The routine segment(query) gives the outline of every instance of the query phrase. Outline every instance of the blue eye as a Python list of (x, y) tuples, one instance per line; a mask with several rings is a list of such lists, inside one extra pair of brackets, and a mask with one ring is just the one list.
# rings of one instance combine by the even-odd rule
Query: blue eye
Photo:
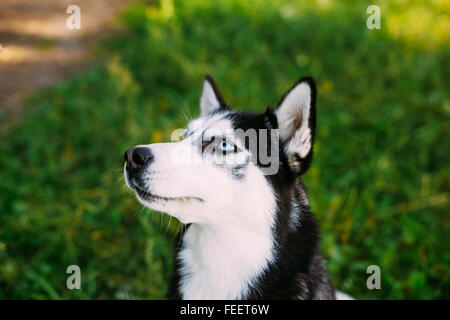
[(219, 149), (225, 152), (230, 152), (234, 150), (234, 146), (226, 140), (222, 140), (222, 142), (218, 145)]

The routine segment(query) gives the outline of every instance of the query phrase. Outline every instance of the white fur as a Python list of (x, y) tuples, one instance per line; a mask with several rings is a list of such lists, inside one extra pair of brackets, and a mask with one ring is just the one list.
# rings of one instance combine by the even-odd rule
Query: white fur
[[(202, 155), (197, 148), (199, 138), (214, 134), (230, 134), (231, 123), (221, 115), (201, 117), (188, 125), (188, 134), (182, 142), (162, 143), (149, 145), (154, 155), (154, 161), (144, 174), (145, 189), (153, 195), (176, 199), (167, 201), (161, 200), (148, 201), (138, 196), (139, 201), (149, 208), (167, 213), (177, 218), (182, 222), (191, 224), (184, 237), (183, 247), (178, 258), (182, 262), (181, 275), (181, 294), (184, 299), (235, 299), (244, 298), (256, 278), (268, 265), (274, 256), (273, 240), (271, 231), (274, 223), (275, 207), (276, 200), (273, 191), (259, 168), (253, 163), (247, 163), (244, 179), (234, 179), (226, 168), (217, 166), (218, 156)], [(190, 161), (176, 161), (172, 155), (190, 152)], [(236, 161), (245, 161), (247, 151), (243, 149)], [(129, 185), (134, 181), (126, 181)]]
[(335, 294), (336, 300), (354, 300), (354, 298), (340, 291), (336, 291)]
[[(280, 132), (280, 137), (283, 141), (287, 141), (286, 152), (289, 154), (297, 153), (303, 158), (310, 152), (312, 144), (311, 132), (308, 125), (311, 105), (311, 89), (307, 82), (301, 82), (289, 92), (275, 112), (278, 120)], [(297, 127), (299, 122), (301, 126)]]
[[(226, 219), (213, 224), (193, 224), (188, 230), (184, 238), (184, 245), (179, 256), (182, 266), (181, 294), (184, 299), (243, 299), (257, 276), (262, 273), (274, 256), (271, 228), (272, 228), (275, 203), (272, 191), (257, 168), (252, 166), (247, 174), (248, 180), (241, 186), (236, 186), (227, 208), (208, 212), (208, 214), (218, 216), (219, 220)], [(217, 197), (228, 197), (220, 192)], [(233, 188), (233, 184), (230, 180), (228, 184)]]
[(205, 80), (203, 86), (203, 88), (200, 100), (200, 104), (201, 116), (205, 116), (212, 112), (213, 111), (220, 108), (220, 103), (217, 98), (211, 85), (207, 80)]

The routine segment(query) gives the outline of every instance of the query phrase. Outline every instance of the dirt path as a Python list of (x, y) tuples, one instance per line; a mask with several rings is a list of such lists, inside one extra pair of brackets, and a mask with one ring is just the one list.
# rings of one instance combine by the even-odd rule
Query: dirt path
[[(0, 127), (0, 132), (5, 130), (7, 126), (18, 119), (23, 109), (24, 96), (31, 91), (48, 86), (69, 75), (86, 67), (91, 59), (91, 49), (94, 44), (112, 30), (112, 21), (120, 11), (131, 0), (69, 0), (0, 0), (0, 119), (8, 119), (7, 123)], [(71, 30), (66, 27), (66, 21), (69, 16), (66, 12), (67, 6), (77, 4), (81, 10), (81, 28)]]

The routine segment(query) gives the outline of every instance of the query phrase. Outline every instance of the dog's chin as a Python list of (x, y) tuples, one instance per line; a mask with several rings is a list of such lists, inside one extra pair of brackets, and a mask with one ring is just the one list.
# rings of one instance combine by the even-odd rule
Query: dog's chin
[(155, 202), (162, 203), (176, 202), (180, 204), (183, 204), (188, 202), (191, 201), (203, 202), (203, 200), (197, 197), (191, 196), (167, 196), (157, 195), (150, 192), (145, 189), (140, 187), (135, 184), (133, 184), (131, 188), (134, 190), (139, 199), (143, 200), (146, 202), (151, 203)]
[(197, 204), (198, 204), (204, 201), (197, 197), (189, 196), (169, 197), (158, 195), (156, 195), (137, 186), (134, 185), (130, 188), (135, 191), (138, 200), (146, 207), (150, 209), (166, 213), (176, 218), (181, 222), (185, 224), (192, 223), (196, 220), (183, 213), (187, 211)]
[(139, 199), (149, 203), (158, 202), (167, 202), (172, 200), (173, 201), (177, 199), (175, 198), (171, 198), (155, 195), (144, 189), (139, 187), (140, 186), (133, 185), (132, 188), (135, 192), (137, 196)]
[(158, 196), (150, 195), (141, 191), (135, 191), (138, 201), (146, 207), (153, 210), (163, 212), (177, 219), (184, 224), (188, 224), (198, 222), (195, 218), (185, 214), (186, 211), (190, 212), (189, 208), (190, 208), (189, 204), (194, 204), (193, 201), (188, 200), (183, 197), (173, 198), (167, 198)]

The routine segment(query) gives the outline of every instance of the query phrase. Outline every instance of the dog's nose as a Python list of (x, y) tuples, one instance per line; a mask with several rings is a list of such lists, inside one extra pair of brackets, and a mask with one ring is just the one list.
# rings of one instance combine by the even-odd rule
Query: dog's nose
[(138, 171), (151, 162), (154, 158), (153, 154), (149, 148), (143, 147), (139, 147), (135, 148), (132, 148), (126, 151), (124, 155), (124, 158), (126, 162), (126, 170), (133, 173)]

